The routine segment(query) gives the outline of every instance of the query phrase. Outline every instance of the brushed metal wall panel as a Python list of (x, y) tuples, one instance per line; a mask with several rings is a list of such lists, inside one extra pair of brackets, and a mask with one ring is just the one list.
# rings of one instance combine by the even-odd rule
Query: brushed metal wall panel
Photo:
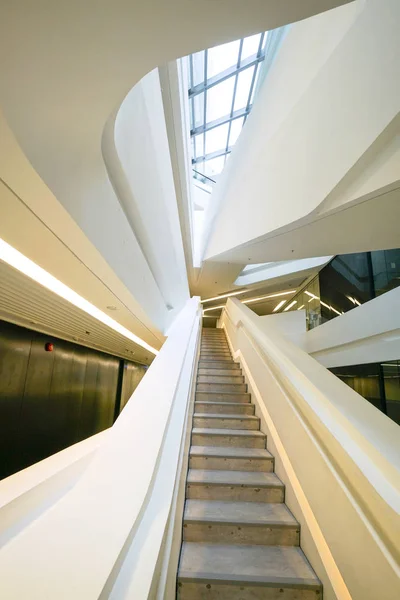
[(17, 444), (19, 422), (27, 370), (31, 347), (31, 340), (26, 338), (24, 331), (0, 321), (0, 478), (6, 477), (20, 468), (18, 457), (20, 450)]
[(20, 469), (43, 459), (52, 453), (52, 440), (51, 432), (57, 408), (52, 405), (50, 394), (51, 382), (55, 356), (55, 352), (45, 352), (44, 347), (45, 341), (39, 333), (33, 336), (29, 360), (21, 412), (18, 439), (20, 451)]
[[(120, 359), (100, 352), (8, 323), (0, 321), (0, 478), (5, 477), (112, 425), (116, 406)], [(55, 348), (51, 353), (45, 350), (45, 342), (52, 342)]]

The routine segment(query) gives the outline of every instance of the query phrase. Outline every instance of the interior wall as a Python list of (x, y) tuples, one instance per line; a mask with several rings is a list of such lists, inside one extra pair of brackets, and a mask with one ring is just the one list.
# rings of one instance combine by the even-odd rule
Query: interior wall
[[(112, 356), (8, 323), (0, 320), (0, 478), (6, 477), (63, 449), (111, 426), (118, 401), (120, 359)], [(145, 371), (145, 367), (133, 365), (127, 369), (140, 373)], [(138, 379), (131, 376), (129, 388), (131, 392)], [(46, 351), (44, 345), (49, 342), (54, 344), (54, 351)]]
[(400, 359), (400, 315), (398, 310), (400, 301), (400, 288), (398, 287), (351, 310), (305, 333), (302, 340), (301, 345), (312, 357), (328, 368), (396, 360)]
[[(345, 252), (338, 247), (331, 253), (325, 241), (333, 227), (328, 220), (318, 222), (318, 227), (324, 230), (324, 235), (308, 235), (302, 230), (302, 238), (292, 245), (290, 234), (307, 223), (316, 221), (323, 202), (387, 128), (394, 128), (399, 109), (399, 80), (396, 76), (400, 50), (396, 25), (399, 6), (395, 0), (385, 2), (360, 0), (354, 3), (292, 25), (282, 43), (280, 50), (260, 91), (251, 114), (223, 175), (217, 186), (209, 223), (212, 232), (204, 257), (214, 260), (237, 260), (241, 255), (249, 264), (268, 260), (281, 260)], [(387, 186), (399, 177), (389, 170), (379, 184)], [(270, 251), (277, 248), (286, 230), (289, 237), (283, 248), (279, 247), (281, 255)], [(380, 238), (372, 243), (387, 247), (387, 236), (380, 229)], [(342, 243), (350, 243), (349, 232), (342, 233)], [(364, 230), (364, 244), (372, 244)], [(272, 241), (268, 247), (262, 245), (270, 236)], [(242, 199), (246, 198), (246, 211)]]
[(173, 174), (168, 145), (168, 141), (159, 74), (157, 69), (149, 73), (132, 89), (123, 102), (115, 119), (114, 136), (116, 155), (110, 174), (120, 202), (145, 256), (164, 301), (164, 308), (170, 316), (164, 320), (167, 327), (189, 297), (185, 260), (176, 199)]

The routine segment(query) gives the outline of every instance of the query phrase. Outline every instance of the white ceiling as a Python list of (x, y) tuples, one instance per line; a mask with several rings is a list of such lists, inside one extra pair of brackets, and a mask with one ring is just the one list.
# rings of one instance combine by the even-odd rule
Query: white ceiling
[[(317, 4), (312, 0), (261, 1), (221, 0), (209, 5), (207, 10), (199, 10), (199, 4), (188, 0), (144, 2), (119, 0), (112, 2), (93, 0), (50, 3), (21, 0), (3, 5), (0, 23), (0, 103), (3, 113), (0, 117), (0, 237), (102, 310), (110, 304), (118, 308), (112, 316), (134, 333), (157, 348), (163, 341), (162, 334), (170, 315), (146, 253), (132, 229), (110, 182), (102, 147), (105, 126), (131, 88), (147, 73), (161, 64), (194, 51), (285, 24), (341, 4), (341, 0), (322, 0)], [(43, 289), (36, 290), (37, 308), (17, 304), (32, 292), (32, 282), (21, 280), (3, 309), (10, 320), (24, 317), (40, 323), (43, 328), (58, 325), (40, 307), (41, 300), (52, 303)], [(81, 339), (78, 322), (87, 318), (76, 315), (68, 305), (55, 314), (59, 317), (58, 335), (68, 337), (74, 330)], [(87, 323), (90, 335), (106, 342), (99, 329)]]

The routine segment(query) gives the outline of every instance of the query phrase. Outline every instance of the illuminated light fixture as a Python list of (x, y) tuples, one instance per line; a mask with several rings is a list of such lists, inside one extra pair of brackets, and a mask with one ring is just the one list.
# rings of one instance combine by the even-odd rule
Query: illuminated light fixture
[(237, 291), (224, 294), (211, 298), (206, 298), (208, 299), (201, 300), (201, 303), (204, 303), (233, 296), (242, 294), (248, 291), (249, 290), (245, 289), (243, 290)]
[(355, 305), (356, 305), (360, 306), (361, 304), (356, 298), (349, 296), (345, 296)]
[(302, 305), (301, 306), (296, 309), (299, 310), (303, 309), (305, 305), (304, 304)]
[(31, 279), (75, 306), (133, 342), (139, 345), (153, 354), (158, 354), (158, 350), (152, 347), (143, 340), (121, 325), (116, 321), (46, 271), (0, 238), (0, 259)]
[(310, 298), (310, 300), (308, 300), (308, 303), (312, 302), (314, 300), (319, 300), (319, 298), (315, 296), (315, 297)]
[(253, 298), (241, 301), (243, 304), (247, 304), (264, 300), (272, 298), (285, 296), (288, 295), (292, 295), (297, 292), (295, 290), (273, 294), (268, 295), (260, 297)]
[(327, 304), (321, 300), (320, 303), (321, 305), (325, 306), (325, 307), (339, 315), (343, 314), (341, 313), (337, 310), (332, 307), (332, 306)]
[(276, 312), (278, 310), (285, 304), (286, 300), (282, 300), (273, 310), (273, 312)]
[(203, 314), (208, 311), (210, 311), (220, 309), (225, 307), (225, 305), (220, 305), (212, 307), (211, 307), (204, 309), (203, 310)]
[(312, 298), (310, 299), (319, 299), (319, 297), (314, 294), (310, 293), (312, 292), (307, 291), (303, 292)]
[(291, 308), (296, 304), (297, 304), (297, 301), (295, 300), (291, 302), (284, 310), (284, 312), (288, 311)]

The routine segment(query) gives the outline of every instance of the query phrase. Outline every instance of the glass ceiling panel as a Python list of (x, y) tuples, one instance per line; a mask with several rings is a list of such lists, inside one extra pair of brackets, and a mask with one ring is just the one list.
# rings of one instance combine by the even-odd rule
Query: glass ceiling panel
[(209, 177), (215, 179), (222, 171), (224, 167), (225, 160), (225, 156), (221, 156), (213, 159), (211, 159), (205, 162), (205, 174)]
[(209, 49), (208, 54), (207, 77), (211, 78), (216, 75), (237, 64), (240, 44), (240, 39), (217, 47)]
[[(212, 178), (217, 177), (223, 169), (230, 152), (238, 137), (251, 109), (255, 94), (256, 84), (260, 71), (260, 65), (265, 56), (265, 44), (269, 34), (260, 33), (191, 55), (189, 59), (189, 91), (191, 118), (192, 158), (193, 168)], [(248, 67), (249, 62), (254, 63)]]
[(261, 38), (261, 34), (257, 34), (244, 39), (243, 44), (241, 56), (241, 61), (252, 56), (257, 54), (259, 47)]
[(250, 100), (250, 92), (255, 66), (252, 66), (240, 72), (238, 76), (238, 80), (235, 99), (234, 108), (235, 111), (246, 107)]
[(236, 142), (242, 129), (244, 120), (244, 116), (240, 118), (236, 119), (231, 122), (231, 127), (229, 139), (229, 146), (233, 146)]
[(225, 116), (229, 116), (231, 112), (235, 80), (233, 76), (220, 83), (211, 88), (207, 92), (207, 98), (206, 119), (208, 123)]
[(226, 123), (211, 130), (206, 133), (206, 155), (213, 153), (219, 150), (225, 150), (227, 143), (228, 139), (229, 123)]
[(193, 55), (192, 56), (192, 60), (191, 64), (192, 68), (192, 87), (196, 86), (204, 81), (204, 50)]
[(194, 96), (193, 100), (194, 106), (194, 123), (195, 127), (198, 127), (202, 125), (204, 121), (204, 92), (200, 94), (195, 96)]
[(200, 134), (194, 137), (195, 141), (195, 149), (196, 157), (198, 158), (204, 155), (204, 134)]

